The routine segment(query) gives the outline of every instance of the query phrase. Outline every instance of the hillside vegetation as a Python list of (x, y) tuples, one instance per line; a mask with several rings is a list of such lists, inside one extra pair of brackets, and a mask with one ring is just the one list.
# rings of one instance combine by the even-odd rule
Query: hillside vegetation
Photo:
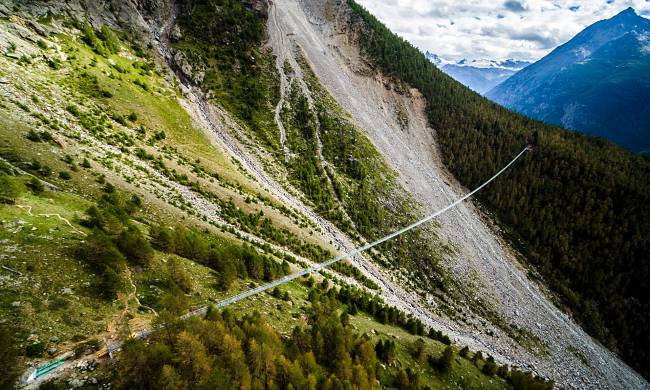
[(528, 143), (534, 146), (534, 153), (529, 153), (517, 170), (510, 172), (479, 194), (479, 198), (505, 228), (512, 242), (539, 271), (587, 331), (623, 356), (625, 360), (647, 377), (650, 373), (650, 337), (647, 330), (650, 325), (650, 307), (647, 301), (650, 270), (647, 262), (650, 246), (650, 159), (630, 154), (609, 143), (541, 124), (500, 107), (472, 92), (439, 71), (419, 50), (394, 34), (354, 1), (348, 0), (352, 13), (349, 27), (356, 32), (362, 50), (379, 71), (418, 88), (426, 98), (429, 123), (436, 132), (442, 156), (449, 169), (466, 187), (475, 187)]
[(461, 387), (491, 389), (509, 387), (520, 389), (551, 389), (552, 385), (520, 371), (497, 365), (491, 357), (485, 358), (480, 353), (471, 353), (466, 349), (459, 351), (452, 347), (416, 336), (411, 336), (389, 326), (382, 329), (391, 333), (359, 333), (367, 324), (363, 316), (360, 321), (355, 320), (335, 297), (335, 290), (320, 286), (309, 290), (308, 327), (296, 326), (289, 334), (281, 335), (264, 321), (258, 311), (238, 319), (231, 310), (208, 312), (205, 318), (170, 324), (170, 331), (159, 333), (148, 346), (141, 341), (129, 341), (124, 348), (124, 355), (118, 364), (116, 386), (121, 389), (184, 389), (188, 388), (211, 389), (372, 389), (379, 384), (383, 387), (402, 389), (433, 389), (457, 384)]
[[(250, 11), (237, 0), (220, 1), (189, 1), (181, 7), (177, 22), (180, 32), (178, 37), (171, 36), (173, 49), (182, 55), (182, 60), (176, 62), (182, 77), (187, 77), (208, 94), (210, 100), (224, 105), (254, 140), (264, 146), (271, 158), (266, 160), (269, 170), (275, 171), (278, 178), (286, 178), (285, 188), (299, 190), (318, 213), (359, 242), (375, 240), (417, 219), (420, 213), (413, 205), (412, 197), (397, 183), (396, 176), (368, 139), (320, 83), (307, 62), (298, 52), (297, 70), (286, 62), (280, 71), (272, 67), (274, 60), (270, 50), (264, 46), (264, 15)], [(437, 266), (442, 254), (431, 231), (425, 233), (414, 231), (407, 234), (401, 239), (381, 247), (381, 255), (376, 253), (375, 258), (384, 265), (406, 269), (416, 274), (419, 286), (427, 286), (431, 290), (443, 291), (447, 289), (442, 269)], [(280, 145), (280, 130), (273, 120), (274, 110), (280, 99), (278, 71), (293, 81), (281, 106), (280, 118), (286, 130), (286, 144)]]
[[(415, 389), (460, 386), (478, 388), (550, 388), (553, 384), (512, 367), (497, 365), (492, 357), (457, 346), (445, 334), (425, 327), (420, 320), (387, 304), (376, 295), (377, 285), (349, 262), (242, 302), (231, 311), (210, 311), (205, 319), (177, 320), (191, 310), (276, 279), (332, 256), (333, 244), (323, 242), (313, 221), (269, 195), (241, 164), (226, 153), (192, 115), (176, 79), (146, 44), (126, 32), (91, 23), (83, 17), (29, 19), (23, 12), (22, 17), (0, 18), (0, 159), (0, 259), (3, 266), (0, 279), (0, 364), (7, 367), (0, 388), (11, 388), (19, 375), (64, 353), (89, 358), (112, 340), (128, 340), (116, 366), (104, 365), (41, 386), (50, 389), (90, 386), (90, 379), (119, 388), (376, 388), (380, 386)], [(302, 134), (299, 125), (319, 125), (329, 133), (323, 139), (323, 154), (332, 166), (316, 161), (313, 166), (331, 172), (331, 182), (315, 184), (314, 194), (306, 193), (316, 173), (303, 174), (300, 166), (286, 167), (287, 175), (316, 209), (330, 218), (318, 193), (327, 193), (343, 216), (332, 219), (357, 237), (376, 237), (399, 223), (396, 216), (405, 212), (414, 219), (418, 212), (402, 206), (403, 196), (379, 155), (314, 81), (310, 80), (316, 106), (288, 104), (283, 114), (294, 123), (295, 147), (315, 148), (313, 127)], [(176, 43), (179, 48), (195, 48), (206, 62), (205, 91), (218, 91), (215, 100), (279, 159), (271, 112), (275, 96), (268, 55), (260, 48), (264, 19), (235, 1), (216, 0), (189, 4), (212, 15), (221, 15), (225, 24), (213, 31), (221, 39), (210, 42), (196, 42), (199, 32), (184, 28)], [(437, 249), (423, 238), (411, 246), (417, 235), (385, 249), (394, 267), (435, 268)], [(148, 342), (128, 339), (135, 333), (163, 323), (167, 326)], [(363, 212), (346, 215), (352, 204)], [(245, 64), (255, 54), (261, 63)], [(247, 93), (262, 85), (261, 94)], [(81, 372), (77, 365), (65, 374)], [(381, 208), (387, 197), (391, 208)], [(295, 118), (309, 117), (305, 124)]]

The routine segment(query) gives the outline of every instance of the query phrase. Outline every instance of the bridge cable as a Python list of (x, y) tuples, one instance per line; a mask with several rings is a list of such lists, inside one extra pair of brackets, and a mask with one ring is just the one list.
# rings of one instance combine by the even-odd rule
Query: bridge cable
[[(475, 189), (442, 209), (412, 224), (356, 249), (338, 256), (329, 260), (276, 280), (217, 302), (213, 306), (217, 308), (221, 308), (227, 306), (261, 292), (265, 291), (303, 276), (320, 270), (332, 264), (344, 259), (353, 257), (365, 251), (415, 228), (437, 217), (458, 205), (478, 192), (503, 173), (531, 148), (527, 146), (505, 166), (493, 176)], [(207, 310), (207, 306), (189, 313), (189, 316), (205, 314)]]

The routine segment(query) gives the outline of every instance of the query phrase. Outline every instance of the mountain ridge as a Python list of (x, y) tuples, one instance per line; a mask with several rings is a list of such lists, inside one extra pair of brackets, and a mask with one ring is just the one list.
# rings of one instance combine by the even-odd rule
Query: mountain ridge
[(433, 62), (440, 69), (471, 89), (481, 94), (484, 94), (516, 73), (530, 64), (530, 62), (511, 59), (497, 61), (497, 60), (470, 60), (463, 59), (455, 62), (445, 60), (437, 55), (427, 51), (425, 54), (426, 58)]
[[(650, 145), (646, 123), (650, 115), (643, 104), (650, 92), (647, 87), (647, 80), (639, 83), (639, 78), (644, 78), (650, 66), (650, 60), (645, 55), (644, 37), (650, 30), (650, 20), (637, 15), (633, 9), (629, 8), (609, 19), (600, 21), (590, 26), (534, 64), (524, 69), (486, 93), (487, 97), (509, 108), (547, 122), (560, 125), (570, 129), (610, 139), (627, 148), (636, 151), (646, 150)], [(626, 96), (635, 96), (629, 101)]]

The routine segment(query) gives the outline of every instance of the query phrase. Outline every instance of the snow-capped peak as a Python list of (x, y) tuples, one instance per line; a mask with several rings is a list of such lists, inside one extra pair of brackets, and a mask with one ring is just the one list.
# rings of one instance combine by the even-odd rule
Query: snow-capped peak
[(455, 62), (446, 60), (437, 55), (437, 54), (426, 51), (425, 56), (426, 58), (439, 68), (449, 64), (453, 64)]
[(461, 66), (466, 66), (478, 68), (486, 68), (507, 69), (516, 71), (522, 69), (531, 63), (529, 62), (511, 59), (503, 60), (501, 61), (489, 59), (479, 59), (471, 60), (462, 59), (455, 64)]
[(439, 68), (441, 68), (447, 65), (463, 66), (467, 67), (482, 68), (506, 69), (516, 71), (520, 70), (529, 65), (530, 62), (511, 59), (504, 60), (478, 59), (471, 60), (463, 59), (456, 61), (447, 60), (432, 52), (426, 50), (425, 57)]

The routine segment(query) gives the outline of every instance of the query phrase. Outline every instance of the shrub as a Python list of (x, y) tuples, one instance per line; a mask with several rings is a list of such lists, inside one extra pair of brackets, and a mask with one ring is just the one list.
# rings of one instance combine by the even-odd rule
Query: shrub
[(67, 171), (60, 171), (59, 173), (59, 177), (64, 180), (70, 180), (71, 178), (71, 174)]
[(19, 64), (23, 65), (32, 64), (32, 62), (31, 58), (25, 55), (21, 55), (18, 61), (19, 63)]
[(51, 310), (58, 310), (64, 308), (68, 306), (70, 302), (66, 299), (60, 296), (56, 296), (50, 303), (49, 301), (48, 308)]
[(54, 139), (51, 133), (47, 131), (42, 131), (38, 134), (40, 139), (45, 142), (49, 142), (54, 141)]
[(15, 384), (15, 382), (19, 375), (18, 368), (19, 367), (18, 360), (18, 352), (16, 349), (12, 335), (15, 333), (6, 325), (0, 323), (0, 364), (3, 368), (2, 376), (0, 374), (0, 389), (11, 389)]
[(191, 292), (193, 288), (193, 284), (191, 279), (189, 275), (182, 269), (181, 264), (179, 260), (175, 258), (170, 258), (167, 263), (167, 268), (171, 282), (172, 282), (185, 293)]
[(442, 356), (440, 358), (436, 358), (430, 355), (428, 359), (430, 365), (437, 369), (441, 372), (445, 373), (449, 371), (452, 365), (454, 356), (454, 352), (451, 346), (447, 346), (443, 352)]
[(381, 341), (380, 339), (375, 346), (375, 351), (378, 358), (383, 361), (389, 364), (392, 363), (395, 357), (395, 342), (391, 340)]
[(429, 329), (428, 337), (434, 340), (440, 341), (442, 343), (446, 345), (451, 345), (451, 341), (449, 337), (441, 332), (442, 331), (437, 331), (433, 329)]
[(120, 49), (120, 42), (117, 36), (107, 25), (103, 25), (100, 29), (98, 36), (103, 42), (106, 49), (111, 53), (116, 54)]
[(99, 282), (95, 284), (96, 289), (97, 288), (99, 295), (109, 299), (114, 297), (123, 287), (123, 279), (119, 276), (115, 270), (108, 266), (105, 266), (103, 272), (100, 274), (101, 278)]
[(81, 260), (83, 260), (93, 268), (97, 272), (103, 271), (106, 265), (114, 269), (118, 269), (122, 268), (126, 260), (123, 254), (117, 248), (110, 237), (99, 229), (95, 228), (92, 233), (76, 251), (76, 256)]
[(34, 195), (39, 195), (43, 193), (45, 189), (45, 188), (41, 181), (35, 177), (31, 177), (29, 181), (25, 185), (31, 190)]
[(76, 105), (68, 105), (67, 107), (66, 105), (66, 110), (74, 116), (78, 118), (82, 115), (79, 109)]
[(45, 346), (43, 343), (39, 342), (38, 343), (34, 343), (29, 345), (25, 348), (25, 356), (30, 358), (34, 358), (42, 356), (45, 351)]
[(153, 257), (153, 250), (149, 242), (142, 233), (136, 226), (131, 225), (122, 231), (117, 240), (117, 245), (121, 253), (125, 255), (127, 259), (140, 265), (147, 265)]
[(117, 114), (112, 114), (112, 119), (123, 126), (125, 126), (127, 125), (127, 121), (125, 117), (123, 115)]
[(54, 70), (59, 70), (61, 67), (61, 63), (59, 59), (51, 57), (48, 57), (47, 60), (48, 66)]
[(149, 91), (149, 87), (147, 83), (145, 81), (138, 79), (134, 79), (133, 82), (136, 85), (140, 87), (145, 91)]
[(98, 54), (102, 56), (107, 56), (108, 52), (102, 41), (98, 38), (93, 27), (89, 23), (85, 22), (81, 27), (82, 33), (81, 39), (85, 43), (91, 48)]
[(49, 166), (45, 165), (41, 165), (41, 164), (38, 160), (34, 160), (28, 165), (30, 166), (26, 169), (33, 173), (36, 173), (41, 176), (46, 177), (50, 176), (52, 174), (52, 170)]
[(34, 129), (30, 129), (26, 136), (25, 137), (29, 140), (35, 142), (41, 142), (41, 140), (40, 136)]
[(166, 139), (166, 135), (164, 131), (161, 130), (161, 131), (156, 132), (154, 135), (154, 139), (157, 141)]
[(485, 374), (490, 377), (495, 375), (498, 367), (494, 360), (493, 356), (489, 356), (487, 360), (483, 366), (482, 371)]
[(9, 204), (14, 204), (16, 199), (19, 194), (19, 189), (17, 184), (9, 176), (4, 173), (0, 173), (0, 203)]

